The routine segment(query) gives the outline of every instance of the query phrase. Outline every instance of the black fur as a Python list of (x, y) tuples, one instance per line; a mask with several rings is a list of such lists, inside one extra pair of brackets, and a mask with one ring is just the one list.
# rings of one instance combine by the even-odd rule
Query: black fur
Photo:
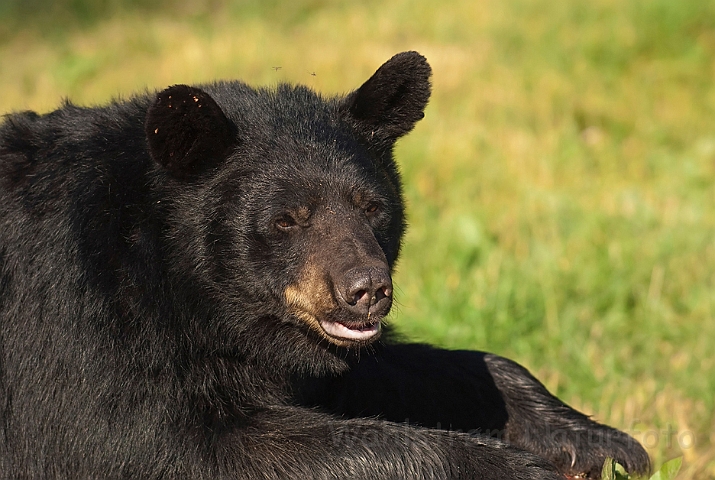
[(648, 468), (648, 456), (629, 436), (595, 423), (559, 402), (522, 368), (502, 358), (475, 352), (450, 352), (377, 340), (391, 303), (392, 285), (388, 275), (398, 255), (404, 224), (400, 181), (391, 146), (421, 118), (430, 93), (430, 69), (422, 56), (410, 51), (394, 57), (358, 90), (342, 98), (324, 99), (305, 87), (280, 85), (274, 90), (255, 90), (238, 81), (194, 87), (180, 86), (100, 108), (81, 108), (68, 104), (46, 116), (28, 112), (9, 115), (0, 127), (0, 478), (317, 478), (405, 479), (410, 478), (560, 479), (550, 461), (565, 472), (595, 472), (607, 454), (640, 472)]
[(548, 392), (526, 369), (507, 359), (483, 352), (439, 350), (426, 345), (385, 342), (373, 355), (362, 358), (345, 374), (305, 386), (307, 394), (302, 400), (306, 405), (319, 405), (334, 413), (349, 417), (379, 416), (387, 420), (434, 428), (488, 435), (545, 457), (567, 474), (585, 474), (590, 478), (599, 478), (605, 457), (616, 458), (630, 472), (648, 473), (650, 466), (648, 455), (633, 438), (622, 432), (597, 423), (566, 405)]

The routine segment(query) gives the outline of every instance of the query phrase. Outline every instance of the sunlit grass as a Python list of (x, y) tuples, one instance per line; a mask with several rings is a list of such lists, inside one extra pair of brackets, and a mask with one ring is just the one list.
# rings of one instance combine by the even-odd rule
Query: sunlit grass
[(301, 82), (327, 94), (344, 92), (359, 85), (379, 65), (397, 51), (416, 49), (427, 56), (434, 69), (434, 95), (424, 121), (398, 146), (408, 202), (410, 227), (396, 279), (400, 299), (392, 321), (411, 337), (455, 348), (476, 348), (497, 352), (524, 363), (569, 403), (641, 438), (657, 462), (683, 455), (682, 479), (715, 478), (715, 142), (715, 5), (701, 0), (568, 1), (506, 0), (430, 2), (416, 1), (187, 2), (171, 9), (168, 2), (133, 0), (129, 9), (120, 2), (9, 0), (0, 11), (0, 111), (31, 109), (49, 112), (64, 96), (80, 104), (99, 103), (149, 88), (238, 77), (254, 84)]

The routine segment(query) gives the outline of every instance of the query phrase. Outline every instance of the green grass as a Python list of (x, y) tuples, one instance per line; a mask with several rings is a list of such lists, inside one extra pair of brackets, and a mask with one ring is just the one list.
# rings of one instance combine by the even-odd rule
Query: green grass
[(170, 1), (6, 0), (0, 4), (0, 112), (24, 109), (49, 111), (65, 96), (79, 103), (100, 103), (141, 89), (224, 78), (240, 78), (257, 85), (299, 81), (325, 93), (340, 93), (360, 85), (382, 62), (398, 51), (414, 48), (427, 56), (434, 69), (434, 94), (425, 119), (397, 148), (405, 179), (410, 227), (396, 277), (399, 299), (392, 320), (407, 336), (453, 348), (474, 348), (497, 352), (523, 363), (569, 403), (641, 438), (658, 464), (677, 455), (685, 459), (679, 479), (715, 478), (715, 225), (715, 3), (701, 0), (564, 1), (528, 0), (374, 1)]

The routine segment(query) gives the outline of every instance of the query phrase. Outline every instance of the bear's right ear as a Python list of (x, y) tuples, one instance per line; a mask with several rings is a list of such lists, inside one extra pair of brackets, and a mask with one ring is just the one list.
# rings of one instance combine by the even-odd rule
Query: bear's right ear
[(151, 156), (154, 160), (176, 176), (184, 176), (199, 171), (204, 167), (224, 159), (236, 142), (233, 125), (210, 95), (200, 89), (184, 85), (175, 85), (158, 93), (155, 101), (148, 109), (145, 121), (145, 132)]
[(424, 111), (431, 93), (430, 77), (431, 69), (425, 58), (417, 52), (411, 51), (395, 55), (378, 69), (361, 87), (347, 96), (340, 105), (342, 113), (371, 139), (393, 142), (411, 130), (417, 122), (424, 117)]

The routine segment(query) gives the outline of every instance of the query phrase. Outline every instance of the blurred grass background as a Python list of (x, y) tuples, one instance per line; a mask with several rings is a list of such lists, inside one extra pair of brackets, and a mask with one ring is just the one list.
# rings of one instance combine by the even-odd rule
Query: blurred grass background
[(30, 109), (45, 112), (57, 107), (64, 96), (79, 104), (95, 104), (146, 89), (236, 77), (255, 85), (286, 81), (303, 83), (329, 95), (354, 89), (394, 53), (412, 48), (426, 55), (434, 69), (434, 94), (424, 121), (398, 145), (408, 200), (410, 227), (396, 279), (400, 299), (391, 320), (409, 337), (453, 348), (483, 349), (507, 356), (528, 366), (548, 387), (572, 405), (638, 437), (658, 464), (677, 455), (685, 457), (681, 479), (715, 479), (715, 3), (701, 0), (563, 0), (332, 1), (328, 0), (260, 1), (196, 0), (0, 0), (0, 112)]

